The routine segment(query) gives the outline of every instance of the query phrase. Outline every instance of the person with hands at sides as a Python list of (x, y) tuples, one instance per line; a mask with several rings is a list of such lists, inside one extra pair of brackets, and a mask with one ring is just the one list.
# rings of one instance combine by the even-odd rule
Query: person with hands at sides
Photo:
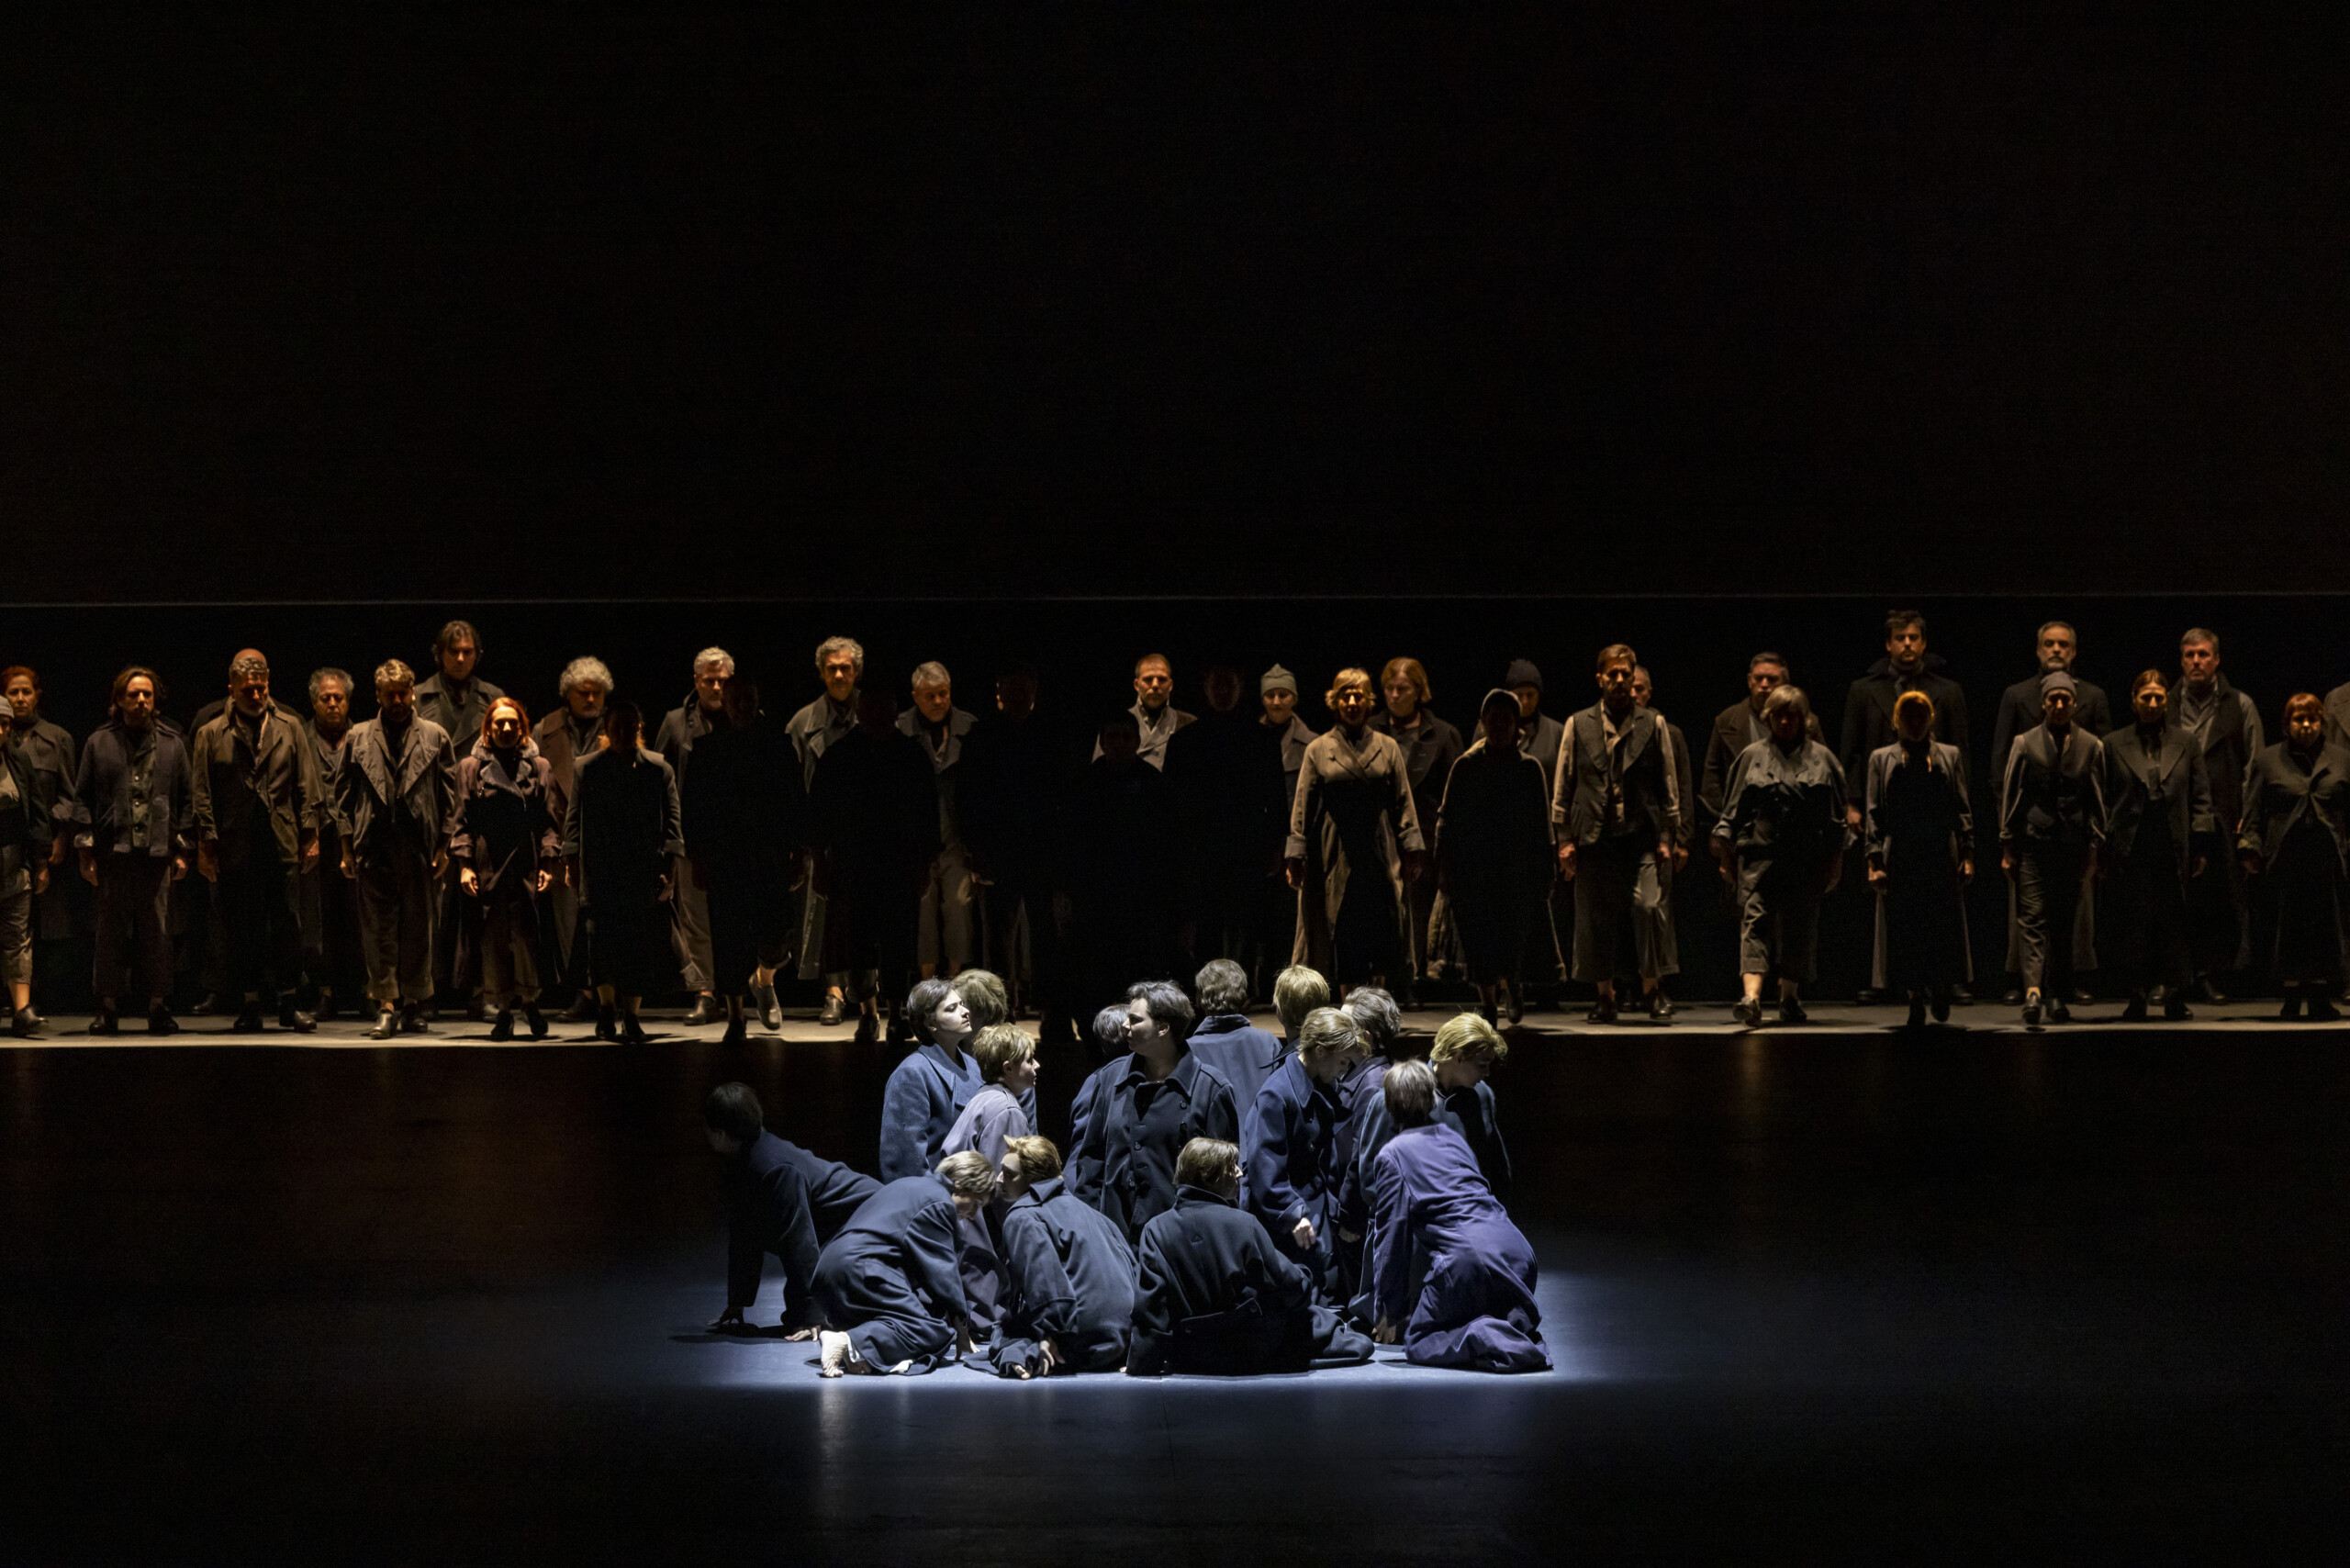
[(1520, 712), (1515, 694), (1497, 688), (1487, 694), (1480, 711), (1480, 734), (1452, 767), (1438, 812), (1435, 848), (1439, 878), (1469, 978), (1477, 987), (1486, 1020), (1498, 1023), (1504, 991), (1510, 1023), (1522, 1020), (1525, 955), (1533, 935), (1546, 927), (1546, 897), (1557, 876), (1543, 768), (1518, 748)]
[(1285, 857), (1286, 879), (1300, 895), (1300, 931), (1295, 957), (1334, 977), (1340, 985), (1383, 984), (1388, 974), (1403, 972), (1404, 889), (1423, 875), (1425, 848), (1404, 756), (1395, 740), (1370, 726), (1376, 698), (1371, 676), (1360, 667), (1340, 670), (1326, 696), (1337, 722), (1308, 746), (1292, 806)]
[(999, 1164), (998, 1203), (1002, 1205), (1002, 1260), (1011, 1294), (986, 1356), (997, 1375), (1025, 1380), (1058, 1372), (1115, 1372), (1123, 1367), (1132, 1329), (1137, 1261), (1125, 1237), (1106, 1216), (1069, 1192), (1061, 1177), (1062, 1157), (1049, 1139), (1029, 1135), (1007, 1139)]
[(575, 775), (573, 808), (565, 824), (563, 846), (566, 877), (578, 894), (598, 999), (596, 1036), (634, 1046), (648, 1042), (638, 1014), (643, 996), (674, 988), (678, 977), (666, 905), (675, 893), (670, 870), (683, 852), (680, 799), (676, 776), (658, 753), (643, 746), (643, 711), (630, 700), (615, 700), (606, 706), (599, 750), (581, 761)]
[(1936, 1022), (1946, 1022), (1956, 988), (1971, 980), (1971, 956), (1963, 893), (1974, 876), (1974, 835), (1969, 787), (1957, 748), (1933, 739), (1933, 700), (1920, 689), (1900, 694), (1895, 710), (1896, 743), (1870, 753), (1865, 787), (1867, 879), (1877, 904), (1876, 977), (1883, 987), (1907, 995), (1908, 1029), (1922, 1028), (1929, 1006)]
[(1338, 1085), (1368, 1054), (1359, 1024), (1344, 1010), (1323, 1007), (1307, 1015), (1301, 1028), (1296, 1051), (1263, 1086), (1244, 1122), (1241, 1140), (1248, 1205), (1264, 1226), (1282, 1256), (1308, 1270), (1317, 1300), (1329, 1301), (1337, 1288), (1336, 1218), (1341, 1175), (1337, 1168)]
[[(34, 944), (35, 985), (53, 984), (60, 964), (72, 962), (72, 941), (83, 919), (69, 894), (70, 873), (61, 870), (73, 848), (73, 791), (78, 756), (74, 736), (42, 714), (39, 674), (29, 666), (15, 665), (0, 670), (0, 703), (12, 709), (7, 748), (25, 761), (38, 801), (38, 809), (50, 825), (50, 872), (33, 874), (37, 886), (32, 897), (30, 938)], [(25, 1007), (35, 1028), (44, 1022), (37, 1003), (28, 1000)]]
[(1816, 974), (1819, 902), (1832, 892), (1841, 877), (1849, 813), (1844, 771), (1825, 745), (1808, 738), (1809, 700), (1799, 688), (1783, 684), (1772, 691), (1763, 707), (1769, 735), (1743, 750), (1731, 767), (1723, 809), (1711, 841), (1724, 878), (1733, 888), (1740, 904), (1741, 995), (1735, 1015), (1747, 1027), (1760, 1025), (1762, 981), (1775, 971), (1779, 991), (1778, 1018), (1792, 1025), (1807, 1021), (1798, 992)]
[(17, 719), (11, 705), (0, 700), (0, 976), (7, 984), (12, 1014), (12, 1033), (18, 1038), (36, 1036), (40, 1021), (32, 1008), (34, 898), (49, 887), (53, 822), (28, 751), (11, 744)]
[(1539, 1334), (1534, 1250), (1490, 1190), (1469, 1145), (1437, 1115), (1438, 1071), (1415, 1060), (1388, 1072), (1381, 1089), (1394, 1132), (1371, 1164), (1372, 1215), (1366, 1256), (1375, 1340), (1403, 1346), (1410, 1362), (1501, 1373), (1548, 1370), (1551, 1361)]
[(95, 888), (94, 981), (98, 1005), (88, 1032), (104, 1036), (119, 1032), (117, 999), (132, 980), (121, 946), (128, 926), (149, 1001), (148, 1033), (172, 1035), (180, 1029), (166, 1002), (173, 972), (169, 932), (171, 884), (186, 877), (190, 865), (186, 844), (193, 827), (192, 771), (188, 752), (179, 729), (159, 715), (159, 683), (152, 670), (134, 665), (118, 673), (112, 685), (109, 719), (84, 743), (75, 781), (73, 814), (82, 878)]
[(2107, 826), (2102, 743), (2076, 722), (2075, 680), (2057, 669), (2042, 677), (2043, 722), (2017, 736), (2007, 759), (2001, 792), (2001, 868), (2014, 885), (2023, 990), (2022, 1018), (2028, 1028), (2047, 1021), (2067, 1023), (2075, 962), (2076, 908), (2095, 873)]
[(834, 1239), (865, 1203), (882, 1189), (873, 1178), (821, 1158), (765, 1130), (763, 1109), (755, 1092), (738, 1081), (714, 1087), (704, 1102), (706, 1141), (718, 1160), (728, 1220), (727, 1306), (708, 1327), (717, 1332), (746, 1328), (745, 1314), (755, 1305), (766, 1256), (773, 1254), (785, 1270), (784, 1308), (779, 1322), (793, 1341), (814, 1338), (819, 1325), (811, 1290), (821, 1249)]
[(1185, 1145), (1178, 1156), (1176, 1202), (1146, 1226), (1138, 1242), (1132, 1337), (1126, 1366), (1128, 1375), (1250, 1375), (1366, 1362), (1374, 1351), (1369, 1338), (1346, 1326), (1336, 1308), (1315, 1303), (1308, 1271), (1281, 1254), (1259, 1221), (1240, 1210), (1241, 1153), (1230, 1142), (1199, 1137)]
[(388, 1040), (396, 1032), (424, 1033), (423, 1004), (433, 993), (440, 879), (447, 863), (455, 812), (456, 762), (449, 732), (418, 712), (416, 676), (401, 660), (387, 660), (374, 672), (377, 717), (352, 726), (337, 789), (336, 815), (345, 827), (342, 872), (357, 883), (361, 936), (371, 996), (379, 1011), (370, 1037)]
[(2283, 738), (2255, 756), (2246, 781), (2244, 814), (2237, 844), (2244, 868), (2268, 900), (2273, 933), (2266, 961), (2284, 995), (2279, 1019), (2333, 1021), (2341, 1015), (2330, 994), (2343, 981), (2345, 927), (2350, 927), (2350, 886), (2345, 886), (2345, 857), (2350, 857), (2350, 747), (2326, 740), (2326, 708), (2313, 693), (2299, 693), (2285, 703)]
[(2152, 986), (2163, 986), (2165, 1018), (2175, 1021), (2189, 1019), (2188, 992), (2195, 969), (2189, 936), (2188, 886), (2206, 868), (2209, 846), (2217, 833), (2210, 784), (2200, 746), (2185, 728), (2171, 722), (2169, 682), (2161, 671), (2148, 668), (2132, 680), (2130, 695), (2133, 722), (2110, 732), (2103, 739), (2108, 827), (2098, 871), (2104, 956), (2121, 974), (2130, 992), (2121, 1020), (2139, 1023), (2147, 1017)]
[(974, 1150), (944, 1159), (934, 1170), (889, 1182), (864, 1204), (818, 1258), (812, 1293), (821, 1318), (821, 1375), (924, 1373), (974, 1350), (958, 1259), (958, 1227), (977, 1220), (997, 1190), (997, 1170)]
[(459, 763), (456, 814), (451, 844), (462, 893), (479, 906), (480, 917), (469, 929), (475, 946), (464, 968), (479, 977), (494, 1015), (489, 1037), (501, 1043), (514, 1037), (514, 1010), (520, 1005), (532, 1038), (544, 1038), (549, 1026), (538, 1005), (544, 897), (554, 884), (561, 853), (560, 834), (553, 811), (553, 769), (532, 738), (528, 712), (518, 700), (503, 696), (491, 700), (485, 712), (482, 734)]
[(1619, 643), (1600, 650), (1595, 673), (1601, 699), (1569, 720), (1559, 756), (1551, 809), (1561, 877), (1574, 885), (1574, 979), (1594, 984), (1598, 995), (1587, 1019), (1595, 1024), (1614, 1023), (1618, 1016), (1616, 980), (1622, 948), (1629, 945), (1642, 988), (1643, 1008), (1654, 1023), (1669, 1022), (1673, 1011), (1660, 980), (1677, 967), (1662, 938), (1670, 929), (1661, 914), (1672, 868), (1687, 857), (1679, 843), (1680, 791), (1671, 734), (1661, 716), (1636, 700), (1637, 655)]
[(1193, 991), (1202, 1015), (1186, 1040), (1187, 1049), (1224, 1079), (1242, 1103), (1250, 1103), (1262, 1083), (1278, 1068), (1286, 1052), (1281, 1038), (1250, 1024), (1247, 1012), (1249, 991), (1248, 971), (1232, 958), (1214, 958), (1203, 965), (1195, 976)]
[(722, 1044), (737, 1045), (747, 1042), (746, 989), (766, 1028), (776, 1029), (781, 1021), (772, 980), (787, 955), (793, 926), (789, 891), (805, 816), (799, 763), (783, 729), (762, 714), (759, 686), (747, 676), (731, 673), (721, 681), (722, 718), (694, 738), (680, 784), (682, 821), (688, 850), (688, 878), (702, 890), (702, 928), (711, 993), (722, 997), (726, 1025)]
[(1167, 981), (1143, 981), (1130, 987), (1125, 1012), (1127, 1053), (1097, 1073), (1089, 1103), (1082, 1106), (1083, 1134), (1072, 1160), (1069, 1184), (1079, 1196), (1100, 1209), (1132, 1243), (1149, 1220), (1171, 1205), (1175, 1197), (1177, 1156), (1192, 1138), (1237, 1137), (1241, 1117), (1231, 1085), (1185, 1047), (1193, 1021), (1192, 1006), (1180, 987)]

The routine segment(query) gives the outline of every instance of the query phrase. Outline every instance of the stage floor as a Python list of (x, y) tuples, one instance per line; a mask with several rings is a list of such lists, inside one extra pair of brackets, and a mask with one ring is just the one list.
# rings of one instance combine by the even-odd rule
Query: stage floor
[[(1554, 1561), (1564, 1555), (2332, 1557), (2350, 1549), (2342, 1482), (2350, 1435), (2350, 1031), (2236, 1024), (2232, 1007), (2190, 1025), (2020, 1030), (2004, 1008), (1961, 1012), (1966, 1028), (1903, 1037), (1891, 1010), (1817, 1009), (1811, 1027), (1737, 1033), (1714, 1005), (1665, 1028), (1585, 1029), (1577, 1014), (1537, 1014), (1495, 1082), (1520, 1183), (1517, 1210), (1539, 1252), (1551, 1374), (1499, 1380), (1387, 1364), (1243, 1384), (1098, 1378), (1012, 1385), (957, 1370), (920, 1379), (815, 1379), (807, 1346), (705, 1331), (723, 1300), (720, 1217), (697, 1105), (712, 1081), (753, 1082), (785, 1137), (868, 1168), (889, 1049), (802, 1022), (733, 1050), (666, 1019), (653, 1048), (554, 1042), (489, 1049), (477, 1025), (379, 1047), (342, 1023), (311, 1036), (229, 1037), (214, 1019), (159, 1046), (64, 1033), (0, 1058), (0, 1561), (679, 1561), (1134, 1562)], [(1044, 1115), (1057, 1137), (1084, 1058), (1047, 1052)]]

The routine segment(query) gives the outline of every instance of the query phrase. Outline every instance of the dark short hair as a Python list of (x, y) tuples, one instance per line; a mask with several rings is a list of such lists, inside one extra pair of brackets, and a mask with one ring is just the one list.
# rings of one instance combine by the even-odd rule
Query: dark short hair
[(1427, 1062), (1414, 1059), (1391, 1066), (1383, 1081), (1382, 1092), (1392, 1122), (1399, 1128), (1427, 1125), (1432, 1120), (1437, 1096), (1435, 1070)]
[(467, 620), (453, 619), (444, 624), (433, 640), (432, 652), (436, 660), (448, 649), (460, 641), (469, 641), (474, 644), (477, 656), (487, 651), (475, 627)]
[(1888, 638), (1911, 624), (1917, 625), (1922, 636), (1927, 633), (1926, 618), (1916, 610), (1897, 608), (1888, 611), (1885, 619), (1885, 631)]
[(754, 1090), (740, 1081), (731, 1081), (713, 1088), (704, 1101), (704, 1126), (738, 1142), (746, 1144), (755, 1140), (764, 1127), (764, 1110)]
[(1366, 985), (1354, 989), (1347, 996), (1342, 1007), (1353, 1018), (1364, 1036), (1366, 1047), (1375, 1052), (1382, 1052), (1403, 1033), (1401, 1010), (1392, 994), (1382, 988)]
[(2150, 668), (2141, 671), (2131, 684), (2129, 694), (2132, 700), (2149, 685), (2159, 685), (2167, 691), (2170, 685), (2169, 679), (2160, 669)]
[(907, 1022), (918, 1039), (925, 1043), (931, 1043), (938, 1009), (957, 991), (951, 981), (942, 979), (931, 978), (918, 980), (909, 991), (904, 1006)]
[(599, 732), (616, 744), (633, 736), (641, 745), (643, 737), (643, 712), (636, 703), (625, 699), (614, 699), (607, 704)]
[(125, 667), (117, 674), (110, 687), (109, 708), (118, 708), (131, 680), (142, 678), (148, 679), (154, 687), (158, 710), (162, 706), (163, 695), (162, 682), (154, 670), (147, 666), (132, 665)]
[(1185, 1144), (1178, 1156), (1176, 1176), (1179, 1183), (1207, 1188), (1217, 1183), (1239, 1162), (1239, 1150), (1233, 1143), (1212, 1138), (1195, 1137)]
[(1195, 977), (1194, 991), (1201, 1012), (1211, 1014), (1233, 1013), (1245, 1009), (1250, 995), (1248, 972), (1238, 963), (1226, 958), (1215, 958), (1203, 965)]
[(1594, 672), (1603, 674), (1612, 666), (1617, 663), (1624, 663), (1638, 666), (1639, 661), (1635, 650), (1628, 644), (1617, 643), (1606, 645), (1596, 655)]
[(1770, 664), (1778, 666), (1788, 678), (1792, 679), (1792, 666), (1782, 655), (1771, 650), (1764, 650), (1751, 655), (1749, 663), (1749, 671), (1762, 665)]
[(1196, 1016), (1192, 1002), (1179, 986), (1165, 980), (1144, 980), (1132, 984), (1125, 994), (1129, 1002), (1142, 1000), (1151, 1017), (1170, 1031), (1179, 1041), (1188, 1038)]
[(1129, 1010), (1122, 1005), (1108, 1005), (1099, 1010), (1092, 1022), (1091, 1032), (1095, 1043), (1108, 1052), (1114, 1054), (1125, 1044)]

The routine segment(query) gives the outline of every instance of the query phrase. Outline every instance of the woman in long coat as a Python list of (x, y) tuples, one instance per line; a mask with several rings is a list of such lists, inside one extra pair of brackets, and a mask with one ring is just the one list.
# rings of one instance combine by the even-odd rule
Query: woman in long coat
[(1799, 986), (1816, 972), (1818, 904), (1841, 878), (1846, 834), (1847, 793), (1843, 772), (1828, 747), (1807, 737), (1808, 701), (1802, 690), (1785, 684), (1771, 692), (1762, 714), (1771, 734), (1747, 747), (1732, 764), (1722, 814), (1714, 829), (1714, 850), (1740, 901), (1741, 995), (1736, 1014), (1748, 1027), (1760, 1024), (1762, 980), (1775, 970), (1779, 983), (1781, 1021), (1800, 1024), (1808, 1019), (1799, 1002)]
[(725, 678), (723, 700), (724, 724), (699, 736), (692, 745), (692, 765), (681, 788), (681, 806), (690, 871), (706, 891), (710, 916), (714, 991), (725, 1000), (728, 1021), (722, 1044), (746, 1041), (745, 986), (771, 1017), (774, 970), (783, 962), (792, 924), (790, 891), (794, 859), (803, 836), (804, 797), (800, 765), (782, 727), (761, 714), (759, 688), (739, 673)]
[(856, 727), (827, 748), (815, 767), (808, 801), (811, 843), (817, 854), (814, 886), (826, 898), (823, 973), (849, 975), (859, 1001), (858, 1042), (872, 1043), (880, 1037), (877, 995), (887, 995), (892, 1015), (890, 1035), (892, 1043), (907, 1037), (900, 1002), (916, 964), (923, 879), (942, 847), (935, 770), (923, 746), (897, 730), (894, 705), (888, 690), (875, 685), (858, 690)]
[(2323, 707), (2317, 696), (2305, 693), (2289, 698), (2285, 710), (2285, 738), (2255, 757), (2247, 778), (2244, 815), (2237, 845), (2247, 875), (2260, 878), (2275, 926), (2269, 954), (2271, 970), (2285, 992), (2280, 1018), (2333, 1020), (2340, 1015), (2328, 992), (2343, 980), (2344, 934), (2350, 927), (2350, 890), (2345, 890), (2345, 856), (2350, 854), (2350, 751), (2323, 742)]
[(1402, 888), (1418, 871), (1425, 848), (1404, 756), (1394, 741), (1369, 726), (1374, 701), (1371, 678), (1362, 668), (1341, 669), (1326, 697), (1337, 722), (1306, 748), (1292, 807), (1286, 857), (1287, 879), (1302, 897), (1294, 961), (1318, 969), (1341, 985), (1380, 984), (1403, 964)]
[(1921, 1027), (1930, 1002), (1935, 1021), (1947, 1022), (1953, 988), (1971, 980), (1971, 957), (1963, 892), (1973, 878), (1974, 840), (1970, 797), (1963, 763), (1955, 747), (1933, 739), (1934, 705), (1925, 691), (1913, 689), (1896, 700), (1896, 743), (1870, 753), (1865, 788), (1865, 843), (1870, 889), (1878, 893), (1886, 988), (1908, 994), (1909, 1028)]
[(2098, 869), (2100, 885), (2098, 937), (2104, 969), (2119, 972), (2131, 991), (2122, 1019), (2134, 1022), (2146, 1018), (2151, 986), (2165, 986), (2165, 1017), (2177, 1021), (2190, 1017), (2187, 992), (2193, 977), (2187, 899), (2189, 879), (2202, 874), (2215, 823), (2211, 790), (2201, 746), (2188, 731), (2170, 723), (2168, 681), (2158, 669), (2142, 671), (2131, 686), (2132, 722), (2106, 734), (2102, 753), (2108, 824)]
[(643, 996), (677, 984), (666, 902), (673, 895), (668, 869), (684, 852), (676, 776), (660, 755), (641, 746), (642, 715), (635, 704), (623, 700), (611, 702), (606, 711), (599, 751), (579, 762), (563, 846), (568, 874), (574, 878), (589, 931), (590, 965), (599, 1001), (597, 1035), (635, 1044), (646, 1040), (636, 1013)]
[(513, 1036), (513, 1009), (520, 1003), (533, 1038), (544, 1038), (549, 1027), (538, 1006), (542, 897), (553, 884), (553, 870), (560, 856), (560, 835), (552, 812), (552, 768), (530, 737), (531, 720), (520, 701), (503, 696), (493, 700), (484, 715), (483, 734), (459, 763), (451, 849), (463, 893), (479, 902), (481, 919), (463, 933), (478, 949), (464, 956), (464, 970), (482, 976), (486, 994), (497, 1006), (490, 1037), (503, 1042)]
[(1497, 1023), (1499, 993), (1506, 987), (1511, 1022), (1522, 1018), (1522, 970), (1525, 949), (1544, 917), (1544, 900), (1556, 875), (1541, 765), (1518, 748), (1519, 709), (1514, 693), (1498, 689), (1487, 694), (1480, 715), (1481, 735), (1453, 766), (1438, 815), (1435, 847), (1441, 890), (1462, 950), (1467, 973), (1479, 989), (1484, 1019)]

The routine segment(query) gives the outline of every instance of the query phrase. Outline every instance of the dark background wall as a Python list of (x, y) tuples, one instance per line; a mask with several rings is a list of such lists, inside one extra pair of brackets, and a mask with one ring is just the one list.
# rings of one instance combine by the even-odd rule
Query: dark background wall
[(18, 28), (5, 68), (9, 242), (0, 249), (0, 499), (7, 600), (1019, 594), (1828, 591), (1885, 596), (2345, 586), (2345, 90), (2341, 29), (2162, 28), (2126, 10), (2056, 23), (1740, 14), (1713, 23), (1478, 6), (1436, 14), (984, 7), (770, 22), (546, 11), (495, 19), (98, 16)]

